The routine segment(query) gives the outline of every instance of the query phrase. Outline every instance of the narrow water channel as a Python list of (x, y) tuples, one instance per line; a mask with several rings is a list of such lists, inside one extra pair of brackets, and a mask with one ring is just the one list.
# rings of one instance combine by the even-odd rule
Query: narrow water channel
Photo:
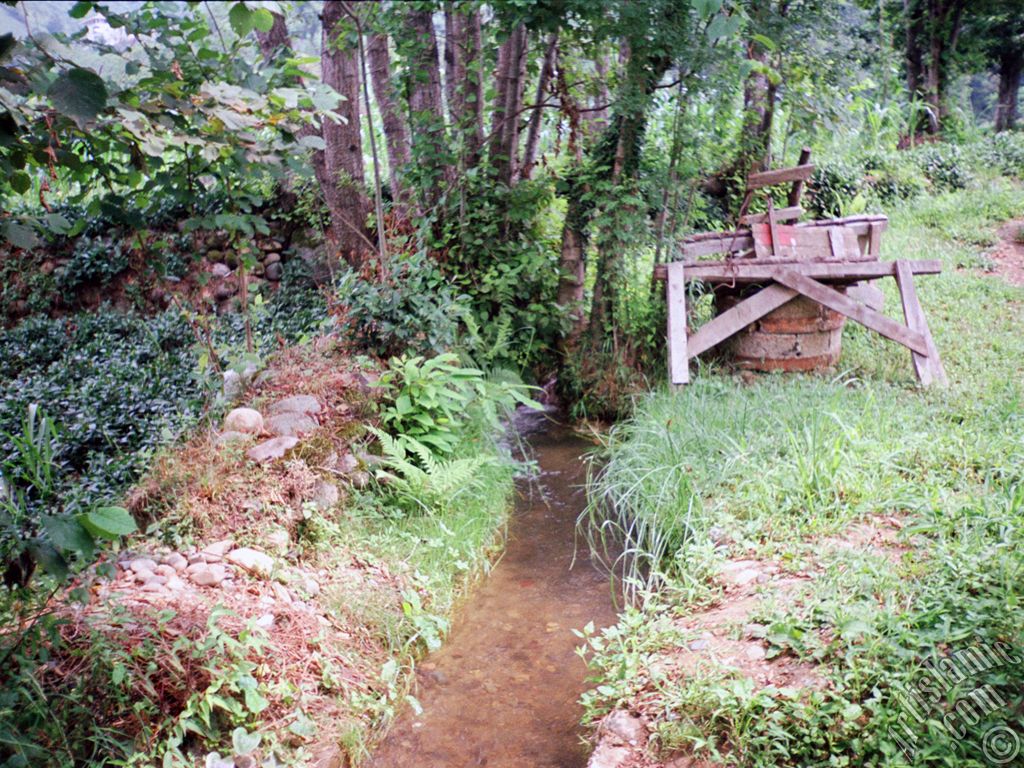
[(538, 414), (525, 419), (519, 428), (541, 470), (539, 481), (521, 485), (505, 555), (484, 583), (478, 586), (458, 618), (445, 647), (419, 664), (416, 696), (424, 708), (421, 715), (408, 710), (397, 721), (369, 764), (374, 768), (584, 768), (588, 756), (580, 742), (578, 697), (585, 689), (586, 666), (574, 651), (580, 641), (570, 632), (592, 621), (599, 627), (611, 624), (616, 616), (611, 601), (608, 576), (590, 562), (585, 544), (575, 549), (575, 521), (584, 504), (585, 467), (581, 456), (591, 447), (568, 429)]

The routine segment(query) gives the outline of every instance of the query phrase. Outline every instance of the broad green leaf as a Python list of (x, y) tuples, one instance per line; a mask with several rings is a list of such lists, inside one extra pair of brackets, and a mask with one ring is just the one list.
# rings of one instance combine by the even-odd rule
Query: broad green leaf
[(84, 18), (92, 9), (92, 2), (80, 1), (74, 4), (68, 12), (68, 14), (71, 18), (78, 19)]
[(262, 8), (253, 9), (252, 16), (252, 23), (255, 29), (261, 32), (269, 32), (272, 28), (274, 19), (272, 14), (269, 10)]
[(121, 507), (102, 507), (80, 516), (79, 519), (88, 531), (94, 535), (109, 539), (113, 539), (136, 532), (137, 528), (135, 521), (127, 510)]
[(75, 67), (61, 73), (50, 87), (48, 92), (55, 109), (74, 120), (80, 127), (95, 118), (106, 106), (108, 94), (103, 80), (95, 73), (79, 67)]
[(77, 552), (88, 556), (93, 552), (94, 542), (92, 537), (79, 520), (63, 516), (43, 515), (40, 521), (51, 542), (61, 550)]
[(10, 185), (15, 192), (22, 193), (27, 192), (31, 186), (31, 179), (27, 173), (23, 172), (17, 172), (12, 175), (10, 179)]
[(16, 247), (28, 250), (34, 248), (38, 243), (38, 239), (32, 227), (17, 221), (8, 221), (1, 231), (4, 239)]
[(259, 747), (261, 740), (261, 735), (258, 733), (249, 733), (244, 727), (237, 727), (232, 733), (232, 745), (235, 753), (241, 755), (246, 755), (253, 752)]
[(229, 21), (231, 26), (236, 33), (240, 37), (247, 35), (254, 27), (254, 13), (241, 2), (237, 2), (231, 6), (229, 13)]

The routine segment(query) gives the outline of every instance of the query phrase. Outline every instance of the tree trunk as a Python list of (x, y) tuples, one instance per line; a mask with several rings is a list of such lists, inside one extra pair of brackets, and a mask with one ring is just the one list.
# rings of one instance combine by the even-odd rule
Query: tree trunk
[(410, 7), (406, 14), (406, 22), (409, 33), (414, 39), (411, 46), (412, 52), (409, 63), (410, 73), (408, 89), (408, 102), (411, 115), (413, 156), (419, 173), (419, 187), (422, 191), (424, 209), (434, 208), (440, 200), (446, 183), (452, 181), (451, 167), (446, 158), (445, 127), (441, 90), (441, 81), (438, 49), (431, 11)]
[(759, 67), (750, 72), (744, 84), (744, 112), (743, 135), (741, 142), (741, 159), (740, 166), (744, 176), (750, 173), (767, 169), (770, 165), (771, 136), (774, 114), (775, 88), (762, 68), (768, 65), (765, 49), (757, 41), (748, 41), (747, 46), (747, 59)]
[[(291, 51), (292, 45), (285, 18), (282, 14), (273, 13), (274, 22), (271, 29), (266, 33), (257, 31), (257, 37), (262, 56), (266, 63), (272, 63), (276, 57), (285, 51)], [(314, 149), (311, 153), (311, 160), (316, 180), (323, 190), (328, 185), (330, 177), (327, 172), (325, 156), (322, 150)], [(323, 137), (320, 126), (307, 122), (298, 129), (296, 137), (300, 139), (311, 136)], [(284, 182), (279, 190), (283, 193), (290, 193), (289, 182)], [(295, 80), (296, 85), (303, 86), (303, 79), (296, 75)]]
[(510, 186), (514, 178), (518, 154), (520, 112), (522, 107), (527, 51), (527, 30), (521, 23), (501, 45), (498, 52), (497, 83), (489, 152), (491, 165), (495, 170), (497, 181)]
[(343, 119), (339, 123), (325, 117), (321, 126), (325, 147), (326, 182), (323, 186), (323, 192), (331, 217), (330, 239), (342, 258), (355, 267), (360, 266), (373, 245), (366, 228), (366, 221), (371, 205), (365, 187), (361, 135), (358, 51), (343, 47), (343, 2), (328, 0), (323, 6), (322, 59), (322, 80), (344, 98), (335, 111)]
[(586, 124), (588, 128), (588, 138), (596, 137), (608, 126), (608, 106), (610, 98), (608, 84), (611, 68), (608, 55), (603, 53), (597, 56), (594, 62), (597, 79), (597, 92), (593, 102), (589, 106), (591, 111), (586, 112)]
[(542, 106), (554, 70), (558, 47), (558, 31), (550, 35), (539, 75), (538, 84), (533, 112), (530, 119), (521, 167), (518, 174), (520, 179), (529, 179), (536, 160), (544, 111)]
[[(649, 104), (655, 87), (670, 65), (667, 56), (646, 55), (629, 58), (620, 96), (632, 93), (632, 98), (619, 98), (620, 107), (588, 155), (587, 166), (591, 169), (594, 183), (612, 182), (616, 184), (633, 177), (637, 171)], [(582, 311), (588, 226), (593, 215), (594, 205), (585, 186), (575, 178), (570, 178), (567, 211), (563, 229), (558, 298), (560, 305), (569, 309), (572, 322), (570, 331), (563, 344), (563, 352), (572, 349), (582, 333), (585, 321)], [(592, 342), (596, 347), (605, 331), (614, 325), (620, 273), (629, 233), (610, 231), (603, 232), (598, 251), (597, 272), (589, 322)]]
[(478, 163), (480, 150), (483, 143), (483, 78), (481, 74), (481, 44), (482, 33), (479, 9), (467, 10), (452, 2), (445, 2), (446, 43), (445, 48), (445, 81), (448, 106), (449, 122), (459, 141), (463, 168), (473, 167)]
[(408, 216), (409, 194), (403, 182), (402, 175), (410, 160), (409, 135), (404, 116), (399, 105), (391, 75), (390, 60), (387, 35), (375, 33), (369, 36), (366, 51), (374, 94), (381, 116), (388, 158), (389, 177), (392, 195), (396, 208), (403, 217)]
[[(904, 0), (906, 39), (907, 85), (912, 97), (922, 98), (929, 108), (928, 120), (923, 127), (928, 134), (937, 134), (940, 130), (943, 117), (947, 114), (946, 96), (952, 57), (956, 49), (961, 30), (966, 0)], [(917, 130), (917, 126), (912, 126), (911, 131)]]
[(1022, 78), (1024, 74), (1024, 51), (1013, 52), (1000, 57), (999, 72), (998, 103), (996, 108), (995, 127), (996, 132), (1012, 130), (1016, 127), (1018, 108), (1018, 101)]

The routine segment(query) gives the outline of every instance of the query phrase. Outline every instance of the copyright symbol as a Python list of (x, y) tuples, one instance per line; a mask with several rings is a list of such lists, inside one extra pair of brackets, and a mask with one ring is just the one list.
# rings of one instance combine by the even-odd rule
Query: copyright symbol
[(995, 765), (1004, 765), (1015, 759), (1020, 751), (1020, 738), (1015, 731), (1004, 725), (994, 727), (985, 733), (982, 743), (982, 750), (986, 758)]

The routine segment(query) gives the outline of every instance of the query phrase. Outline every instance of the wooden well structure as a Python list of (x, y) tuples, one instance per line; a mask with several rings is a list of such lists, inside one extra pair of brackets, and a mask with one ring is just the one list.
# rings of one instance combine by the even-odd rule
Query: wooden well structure
[[(841, 351), (841, 334), (846, 319), (854, 320), (909, 349), (916, 374), (923, 385), (946, 382), (945, 373), (916, 293), (913, 275), (940, 273), (942, 264), (936, 260), (881, 261), (881, 237), (888, 225), (886, 216), (870, 215), (796, 223), (804, 211), (798, 206), (804, 185), (814, 171), (806, 151), (799, 166), (750, 175), (738, 227), (734, 231), (693, 234), (680, 242), (670, 263), (655, 267), (655, 277), (667, 281), (669, 366), (672, 385), (689, 383), (689, 360), (726, 341), (737, 366), (758, 370), (812, 370), (836, 364)], [(716, 316), (691, 335), (687, 324), (686, 285), (699, 280), (715, 293)], [(881, 292), (870, 283), (887, 276), (897, 279), (905, 325), (881, 314)], [(754, 193), (779, 184), (791, 184), (787, 207), (775, 210), (769, 197), (767, 213), (746, 214)]]

